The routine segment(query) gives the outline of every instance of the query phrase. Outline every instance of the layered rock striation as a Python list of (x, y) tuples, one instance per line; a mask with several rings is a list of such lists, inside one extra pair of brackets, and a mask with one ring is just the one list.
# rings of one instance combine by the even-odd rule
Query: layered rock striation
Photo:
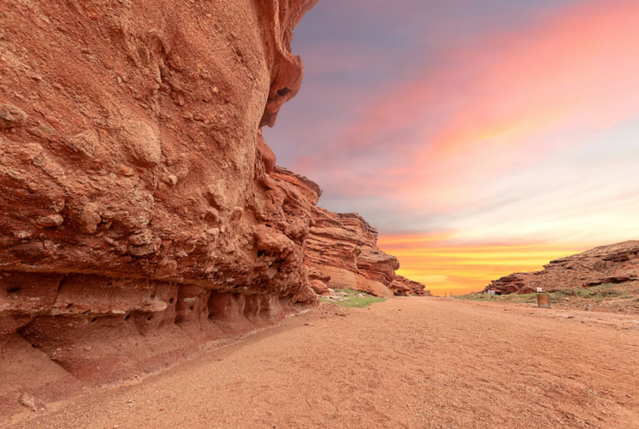
[(293, 184), (270, 177), (276, 159), (262, 138), (261, 127), (274, 124), (280, 106), (298, 92), (303, 74), (302, 62), (289, 51), (294, 27), (316, 0), (281, 0), (218, 2), (176, 2), (167, 0), (55, 2), (36, 0), (25, 2), (4, 2), (0, 8), (0, 374), (0, 414), (14, 403), (20, 390), (56, 398), (56, 390), (111, 382), (173, 363), (208, 340), (278, 323), (287, 313), (317, 300), (304, 269), (304, 244), (311, 224), (311, 205)]
[[(344, 214), (333, 213), (317, 206), (313, 211), (313, 222), (307, 242), (305, 265), (312, 270), (323, 274), (324, 279), (320, 279), (326, 287), (354, 289), (381, 297), (416, 295), (424, 295), (424, 285), (410, 281), (394, 273), (400, 267), (397, 258), (384, 252), (377, 247), (378, 232), (360, 216), (352, 213)], [(314, 282), (314, 290), (318, 289)]]
[(310, 180), (275, 166), (277, 160), (263, 138), (261, 128), (274, 125), (280, 106), (298, 93), (303, 75), (302, 62), (290, 52), (293, 28), (317, 0), (242, 0), (231, 2), (174, 2), (169, 0), (54, 2), (35, 0), (4, 3), (0, 7), (0, 381), (0, 415), (12, 413), (21, 394), (32, 394), (46, 402), (85, 388), (112, 382), (165, 367), (197, 350), (205, 342), (276, 324), (288, 314), (315, 303), (328, 286), (358, 289), (382, 296), (419, 292), (419, 286), (399, 287), (397, 259), (376, 248), (377, 231), (356, 214), (333, 214), (316, 206), (322, 190)]
[(568, 257), (555, 260), (544, 266), (544, 270), (531, 273), (515, 273), (496, 280), (486, 287), (485, 291), (492, 290), (500, 294), (520, 293), (518, 294), (534, 293), (540, 287), (546, 292), (552, 292), (559, 289), (591, 287), (611, 283), (615, 284), (639, 281), (639, 241), (630, 241), (612, 245), (598, 247), (582, 253)]
[(396, 275), (394, 279), (389, 286), (395, 296), (432, 296), (431, 291), (429, 290), (425, 290), (425, 286), (418, 282), (413, 281), (405, 277), (398, 275)]
[(311, 216), (304, 252), (305, 256), (304, 264), (313, 290), (317, 295), (328, 295), (330, 289), (343, 288), (362, 291), (377, 296), (383, 297), (416, 295), (423, 296), (428, 295), (423, 285), (395, 274), (400, 265), (397, 258), (384, 252), (377, 247), (378, 231), (359, 215), (354, 213), (334, 213), (316, 205), (323, 192), (316, 183), (305, 177), (291, 172), (281, 167), (276, 167), (269, 177), (277, 182), (292, 185), (305, 202), (299, 204), (310, 208), (309, 212)]
[(313, 223), (307, 243), (306, 265), (321, 271), (330, 277), (330, 284), (332, 288), (348, 288), (363, 291), (377, 296), (392, 297), (392, 292), (387, 288), (395, 276), (394, 271), (400, 267), (396, 258), (383, 252), (376, 247), (377, 231), (373, 228), (360, 216), (356, 214), (337, 214), (318, 207), (313, 210)]

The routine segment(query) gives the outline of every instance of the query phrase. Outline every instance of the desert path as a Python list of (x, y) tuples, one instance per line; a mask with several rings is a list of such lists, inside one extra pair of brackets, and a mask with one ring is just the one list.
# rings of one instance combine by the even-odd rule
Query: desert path
[(520, 306), (490, 305), (439, 298), (398, 298), (363, 309), (336, 310), (328, 305), (305, 315), (288, 319), (282, 326), (204, 350), (191, 360), (132, 385), (92, 392), (67, 402), (53, 405), (50, 413), (30, 416), (7, 427), (18, 428), (449, 428), (603, 428), (639, 428), (639, 322), (627, 315), (619, 325), (615, 316), (600, 316), (585, 312), (568, 314)]

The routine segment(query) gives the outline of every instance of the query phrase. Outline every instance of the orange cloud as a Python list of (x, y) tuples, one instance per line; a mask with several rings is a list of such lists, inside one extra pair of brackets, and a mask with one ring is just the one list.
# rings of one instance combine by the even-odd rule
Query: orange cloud
[(490, 281), (515, 272), (528, 272), (541, 270), (549, 261), (581, 252), (593, 246), (587, 245), (523, 244), (519, 245), (499, 244), (473, 245), (455, 244), (448, 240), (452, 235), (448, 235), (442, 240), (443, 235), (415, 234), (417, 235), (380, 236), (378, 246), (385, 251), (396, 256), (400, 261), (401, 267), (397, 273), (423, 283), (435, 294), (440, 295), (446, 293), (463, 294), (483, 289)]
[[(616, 144), (620, 124), (639, 117), (639, 87), (636, 83), (639, 66), (639, 2), (635, 0), (596, 0), (570, 5), (531, 23), (529, 27), (498, 34), (483, 35), (465, 50), (451, 50), (435, 68), (427, 68), (419, 78), (387, 88), (371, 88), (380, 92), (377, 101), (362, 107), (361, 118), (337, 140), (302, 160), (295, 169), (318, 179), (329, 195), (368, 197), (362, 201), (382, 200), (397, 219), (404, 215), (416, 224), (402, 227), (412, 230), (422, 227), (455, 229), (434, 235), (380, 236), (380, 248), (399, 257), (402, 274), (427, 284), (434, 291), (468, 292), (481, 289), (492, 280), (517, 271), (537, 271), (552, 259), (573, 254), (593, 246), (632, 238), (638, 233), (635, 167), (633, 153)], [(594, 134), (599, 134), (599, 145), (587, 162), (577, 162), (566, 168)], [(602, 165), (607, 142), (619, 152)], [(528, 244), (503, 244), (510, 239), (518, 239)], [(464, 245), (470, 241), (482, 243), (492, 239), (498, 243)], [(637, 139), (631, 136), (623, 142), (626, 148)], [(530, 244), (530, 236), (543, 241)], [(553, 239), (563, 244), (550, 245)]]

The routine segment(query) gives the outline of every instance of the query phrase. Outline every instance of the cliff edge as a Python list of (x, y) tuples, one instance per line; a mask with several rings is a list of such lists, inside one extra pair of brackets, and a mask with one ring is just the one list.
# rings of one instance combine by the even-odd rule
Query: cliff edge
[(206, 342), (276, 324), (288, 314), (317, 303), (317, 286), (351, 287), (388, 297), (396, 290), (398, 260), (376, 248), (376, 231), (357, 215), (334, 214), (315, 206), (322, 192), (314, 182), (276, 166), (276, 158), (262, 137), (262, 126), (274, 126), (280, 106), (298, 93), (304, 73), (300, 58), (290, 53), (294, 27), (317, 0), (281, 0), (218, 2), (177, 2), (168, 0), (55, 2), (32, 0), (2, 3), (0, 11), (0, 287), (0, 416), (15, 412), (20, 394), (34, 395), (45, 402), (95, 386), (158, 370), (188, 356)]

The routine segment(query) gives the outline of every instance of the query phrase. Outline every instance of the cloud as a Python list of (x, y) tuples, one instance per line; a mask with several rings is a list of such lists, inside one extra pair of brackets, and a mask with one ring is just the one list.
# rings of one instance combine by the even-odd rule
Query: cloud
[[(481, 289), (491, 280), (515, 271), (537, 270), (550, 260), (596, 246), (639, 237), (638, 186), (639, 87), (635, 81), (639, 63), (639, 1), (611, 0), (532, 2), (515, 0), (487, 2), (460, 0), (452, 2), (417, 2), (403, 32), (398, 26), (406, 12), (396, 9), (386, 16), (370, 4), (354, 28), (344, 28), (343, 21), (327, 25), (336, 37), (310, 39), (317, 56), (307, 61), (309, 73), (300, 98), (307, 90), (310, 110), (295, 107), (289, 129), (295, 130), (280, 152), (287, 166), (316, 180), (325, 191), (320, 204), (334, 211), (358, 211), (382, 231), (381, 248), (399, 257), (403, 274), (441, 290)], [(345, 20), (365, 5), (359, 1), (326, 3), (326, 21), (336, 9)], [(420, 34), (413, 23), (431, 6), (436, 9), (430, 22), (425, 20)], [(449, 18), (449, 11), (464, 9), (465, 20)], [(388, 25), (393, 26), (389, 41), (377, 44)], [(499, 25), (486, 25), (491, 15), (500, 15)], [(381, 36), (364, 37), (358, 32), (378, 30)], [(313, 37), (327, 30), (319, 20)], [(533, 4), (545, 13), (530, 13)], [(477, 17), (478, 10), (495, 6)]]
[(496, 243), (477, 243), (470, 245), (462, 245), (454, 242), (455, 233), (446, 234), (413, 234), (381, 236), (378, 244), (381, 249), (398, 257), (401, 262), (399, 274), (423, 283), (436, 294), (447, 292), (462, 294), (483, 289), (492, 280), (514, 272), (525, 272), (538, 271), (551, 260), (581, 252), (591, 247), (587, 245), (552, 245), (541, 243), (500, 244)]
[(512, 172), (544, 161), (558, 148), (577, 144), (589, 133), (615, 125), (639, 113), (639, 87), (634, 84), (639, 63), (639, 33), (635, 29), (639, 16), (639, 3), (620, 0), (591, 2), (570, 7), (528, 29), (487, 37), (471, 51), (452, 51), (438, 68), (426, 70), (420, 79), (398, 85), (382, 94), (352, 127), (346, 130), (341, 137), (318, 152), (299, 157), (295, 168), (320, 177), (328, 191), (349, 195), (371, 195), (402, 196), (408, 207), (414, 208), (424, 204), (439, 205), (442, 210), (454, 210), (462, 202), (475, 199), (477, 181), (487, 182), (482, 197), (493, 196), (491, 182)]

